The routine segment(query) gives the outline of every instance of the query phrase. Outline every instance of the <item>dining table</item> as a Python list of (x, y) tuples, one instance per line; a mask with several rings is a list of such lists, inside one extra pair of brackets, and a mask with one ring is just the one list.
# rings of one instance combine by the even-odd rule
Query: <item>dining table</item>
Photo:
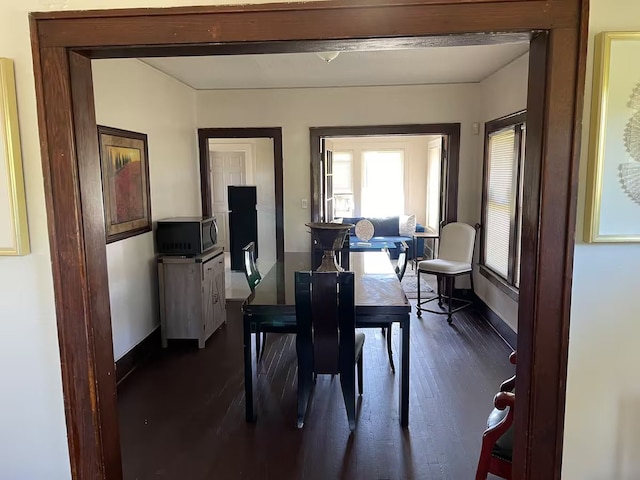
[[(408, 427), (409, 413), (410, 323), (411, 306), (403, 290), (389, 258), (385, 252), (350, 252), (349, 270), (354, 272), (355, 282), (355, 328), (379, 328), (388, 326), (389, 322), (398, 323), (401, 329), (399, 387), (399, 414), (400, 424), (404, 427)], [(268, 272), (243, 304), (244, 371), (246, 418), (247, 422), (254, 422), (257, 418), (254, 396), (256, 378), (253, 371), (253, 362), (251, 334), (260, 331), (263, 323), (272, 325), (275, 319), (279, 325), (278, 332), (296, 334), (295, 283), (295, 271), (311, 271), (312, 255), (307, 252), (286, 252)]]

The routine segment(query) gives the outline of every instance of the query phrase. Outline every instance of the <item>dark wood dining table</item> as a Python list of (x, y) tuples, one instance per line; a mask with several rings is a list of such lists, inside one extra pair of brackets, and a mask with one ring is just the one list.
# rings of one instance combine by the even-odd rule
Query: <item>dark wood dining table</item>
[[(350, 269), (355, 275), (356, 328), (379, 328), (391, 322), (399, 323), (401, 330), (401, 364), (399, 380), (399, 410), (400, 424), (404, 427), (408, 426), (409, 410), (410, 313), (411, 308), (386, 252), (350, 252)], [(285, 253), (283, 260), (277, 262), (265, 276), (243, 305), (244, 353), (246, 420), (252, 422), (256, 420), (255, 402), (253, 394), (255, 387), (254, 382), (251, 334), (260, 330), (261, 323), (272, 322), (277, 319), (280, 332), (295, 334), (297, 330), (296, 325), (294, 272), (299, 271), (310, 271), (312, 258), (310, 253)]]

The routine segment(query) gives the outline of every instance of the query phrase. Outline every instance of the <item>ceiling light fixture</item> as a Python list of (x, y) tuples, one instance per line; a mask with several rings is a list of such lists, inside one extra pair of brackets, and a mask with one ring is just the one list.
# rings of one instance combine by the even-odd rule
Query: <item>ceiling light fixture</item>
[(328, 63), (335, 59), (339, 54), (341, 52), (335, 51), (330, 51), (328, 52), (321, 52), (317, 53), (317, 56), (324, 60), (324, 61)]

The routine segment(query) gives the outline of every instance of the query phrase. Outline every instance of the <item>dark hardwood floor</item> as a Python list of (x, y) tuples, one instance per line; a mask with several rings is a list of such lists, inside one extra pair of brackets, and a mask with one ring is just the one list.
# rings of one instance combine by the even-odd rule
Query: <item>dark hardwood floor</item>
[[(408, 429), (401, 429), (398, 417), (398, 378), (389, 369), (384, 339), (379, 329), (365, 330), (364, 394), (358, 404), (357, 430), (350, 435), (338, 378), (319, 376), (304, 429), (296, 429), (296, 358), (294, 336), (270, 334), (258, 381), (258, 422), (248, 425), (244, 419), (244, 400), (241, 320), (231, 314), (228, 324), (211, 337), (204, 350), (199, 351), (194, 343), (182, 344), (170, 343), (169, 348), (132, 373), (120, 386), (118, 393), (124, 479), (303, 479), (307, 480), (352, 479), (374, 480), (383, 479), (465, 480), (474, 478), (482, 431), (500, 382), (514, 373), (514, 367), (507, 362), (510, 349), (493, 330), (471, 311), (455, 314), (454, 326), (448, 326), (445, 317), (426, 314), (420, 320), (412, 313), (410, 424)], [(398, 328), (394, 327), (394, 359), (399, 366)]]

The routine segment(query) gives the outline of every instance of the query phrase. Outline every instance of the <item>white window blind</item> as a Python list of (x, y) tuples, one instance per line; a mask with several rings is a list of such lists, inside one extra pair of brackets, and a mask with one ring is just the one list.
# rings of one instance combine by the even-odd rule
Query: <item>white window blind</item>
[(353, 193), (353, 157), (351, 152), (333, 152), (333, 159), (334, 193)]
[(488, 146), (488, 168), (485, 228), (485, 264), (497, 273), (507, 278), (509, 273), (509, 259), (512, 219), (515, 208), (514, 201), (516, 152), (515, 143), (516, 134), (515, 127), (490, 134)]

